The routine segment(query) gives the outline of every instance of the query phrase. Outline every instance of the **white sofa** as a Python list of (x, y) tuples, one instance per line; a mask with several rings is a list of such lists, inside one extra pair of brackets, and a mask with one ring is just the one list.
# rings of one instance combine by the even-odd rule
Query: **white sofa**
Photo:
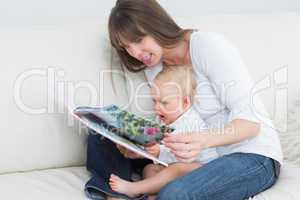
[[(141, 115), (146, 114), (139, 110), (137, 105), (150, 108), (149, 99), (131, 99), (136, 93), (137, 84), (144, 82), (143, 74), (126, 73), (126, 78), (121, 74), (112, 76), (115, 88), (112, 84), (111, 77), (107, 72), (111, 66), (111, 62), (114, 70), (119, 70), (118, 62), (111, 53), (105, 21), (88, 21), (79, 23), (23, 29), (1, 30), (0, 35), (1, 96), (0, 101), (2, 113), (0, 117), (1, 124), (0, 143), (0, 198), (5, 200), (70, 199), (86, 199), (83, 191), (84, 185), (89, 178), (89, 174), (84, 167), (86, 155), (86, 130), (73, 120), (68, 114), (67, 107), (73, 107), (77, 105), (104, 105), (112, 103), (125, 106), (129, 109)], [(280, 15), (227, 15), (185, 18), (176, 18), (182, 26), (208, 31), (222, 32), (237, 45), (257, 83), (253, 90), (262, 97), (279, 130), (284, 152), (285, 161), (279, 181), (275, 186), (253, 198), (257, 200), (300, 200), (300, 102), (299, 89), (300, 81), (298, 77), (300, 62), (299, 56), (300, 48), (300, 16), (295, 14), (284, 14)], [(147, 88), (139, 91), (147, 94)]]

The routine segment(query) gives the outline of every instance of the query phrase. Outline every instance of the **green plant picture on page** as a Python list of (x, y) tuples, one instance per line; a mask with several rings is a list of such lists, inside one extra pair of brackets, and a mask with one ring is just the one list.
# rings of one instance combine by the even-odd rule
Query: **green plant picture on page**
[(117, 105), (110, 105), (109, 106), (99, 107), (79, 107), (74, 110), (74, 114), (85, 113), (89, 113), (94, 115), (94, 117), (97, 117), (101, 126), (107, 130), (127, 139), (137, 144), (142, 145), (149, 145), (154, 143), (159, 142), (163, 139), (163, 133), (170, 132), (174, 131), (174, 128), (156, 122), (151, 120), (140, 117), (136, 115), (125, 110), (120, 109)]

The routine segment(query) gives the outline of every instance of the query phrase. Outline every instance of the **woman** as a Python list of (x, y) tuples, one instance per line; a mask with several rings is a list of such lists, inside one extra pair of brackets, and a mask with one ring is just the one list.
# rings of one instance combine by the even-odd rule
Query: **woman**
[[(252, 101), (251, 90), (254, 85), (248, 72), (242, 61), (237, 49), (221, 35), (214, 33), (209, 33), (180, 28), (155, 0), (119, 0), (111, 12), (109, 23), (110, 40), (125, 67), (131, 71), (136, 72), (144, 70), (149, 82), (162, 68), (161, 62), (170, 65), (192, 65), (196, 75), (198, 85), (197, 92), (197, 106), (199, 114), (210, 127), (206, 134), (167, 135), (164, 140), (165, 144), (181, 162), (193, 162), (204, 149), (216, 146), (220, 157), (204, 166), (168, 184), (157, 195), (157, 200), (173, 200), (177, 199), (184, 200), (194, 199), (219, 200), (223, 199), (238, 200), (246, 199), (259, 193), (272, 186), (278, 178), (282, 159), (282, 154), (279, 139), (269, 119), (256, 114), (255, 110), (263, 111), (264, 107), (260, 104), (254, 108)], [(125, 179), (129, 179), (133, 165), (128, 163), (136, 162), (137, 155), (120, 148), (121, 156), (117, 150), (104, 152), (102, 144), (95, 145), (95, 140), (90, 139), (88, 157), (88, 168), (96, 177), (104, 177), (112, 171), (116, 171)], [(119, 161), (111, 161), (107, 164), (91, 165), (92, 159), (105, 160), (108, 153)], [(103, 186), (103, 179), (98, 185), (101, 191), (109, 195), (118, 196)], [(122, 174), (119, 166), (112, 162), (126, 163), (126, 173)]]

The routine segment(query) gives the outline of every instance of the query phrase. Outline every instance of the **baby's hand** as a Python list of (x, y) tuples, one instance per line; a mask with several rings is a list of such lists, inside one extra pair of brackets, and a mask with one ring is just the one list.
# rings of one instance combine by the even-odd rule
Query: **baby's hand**
[(146, 146), (145, 149), (148, 153), (156, 157), (159, 157), (160, 152), (160, 148), (159, 144), (154, 144), (150, 146)]

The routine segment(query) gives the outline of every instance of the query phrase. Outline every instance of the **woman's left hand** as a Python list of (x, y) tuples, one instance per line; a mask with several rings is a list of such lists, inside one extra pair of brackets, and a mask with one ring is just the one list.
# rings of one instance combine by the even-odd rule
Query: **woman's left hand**
[(171, 152), (175, 155), (178, 160), (179, 161), (183, 162), (187, 162), (189, 163), (195, 161), (200, 153), (205, 149), (207, 148), (208, 137), (208, 134), (191, 133), (187, 134), (175, 134), (177, 135), (167, 133), (164, 138), (163, 141), (166, 147), (170, 148)]
[(150, 146), (146, 146), (145, 149), (146, 151), (155, 157), (159, 157), (160, 152), (160, 148), (159, 144), (154, 144)]

